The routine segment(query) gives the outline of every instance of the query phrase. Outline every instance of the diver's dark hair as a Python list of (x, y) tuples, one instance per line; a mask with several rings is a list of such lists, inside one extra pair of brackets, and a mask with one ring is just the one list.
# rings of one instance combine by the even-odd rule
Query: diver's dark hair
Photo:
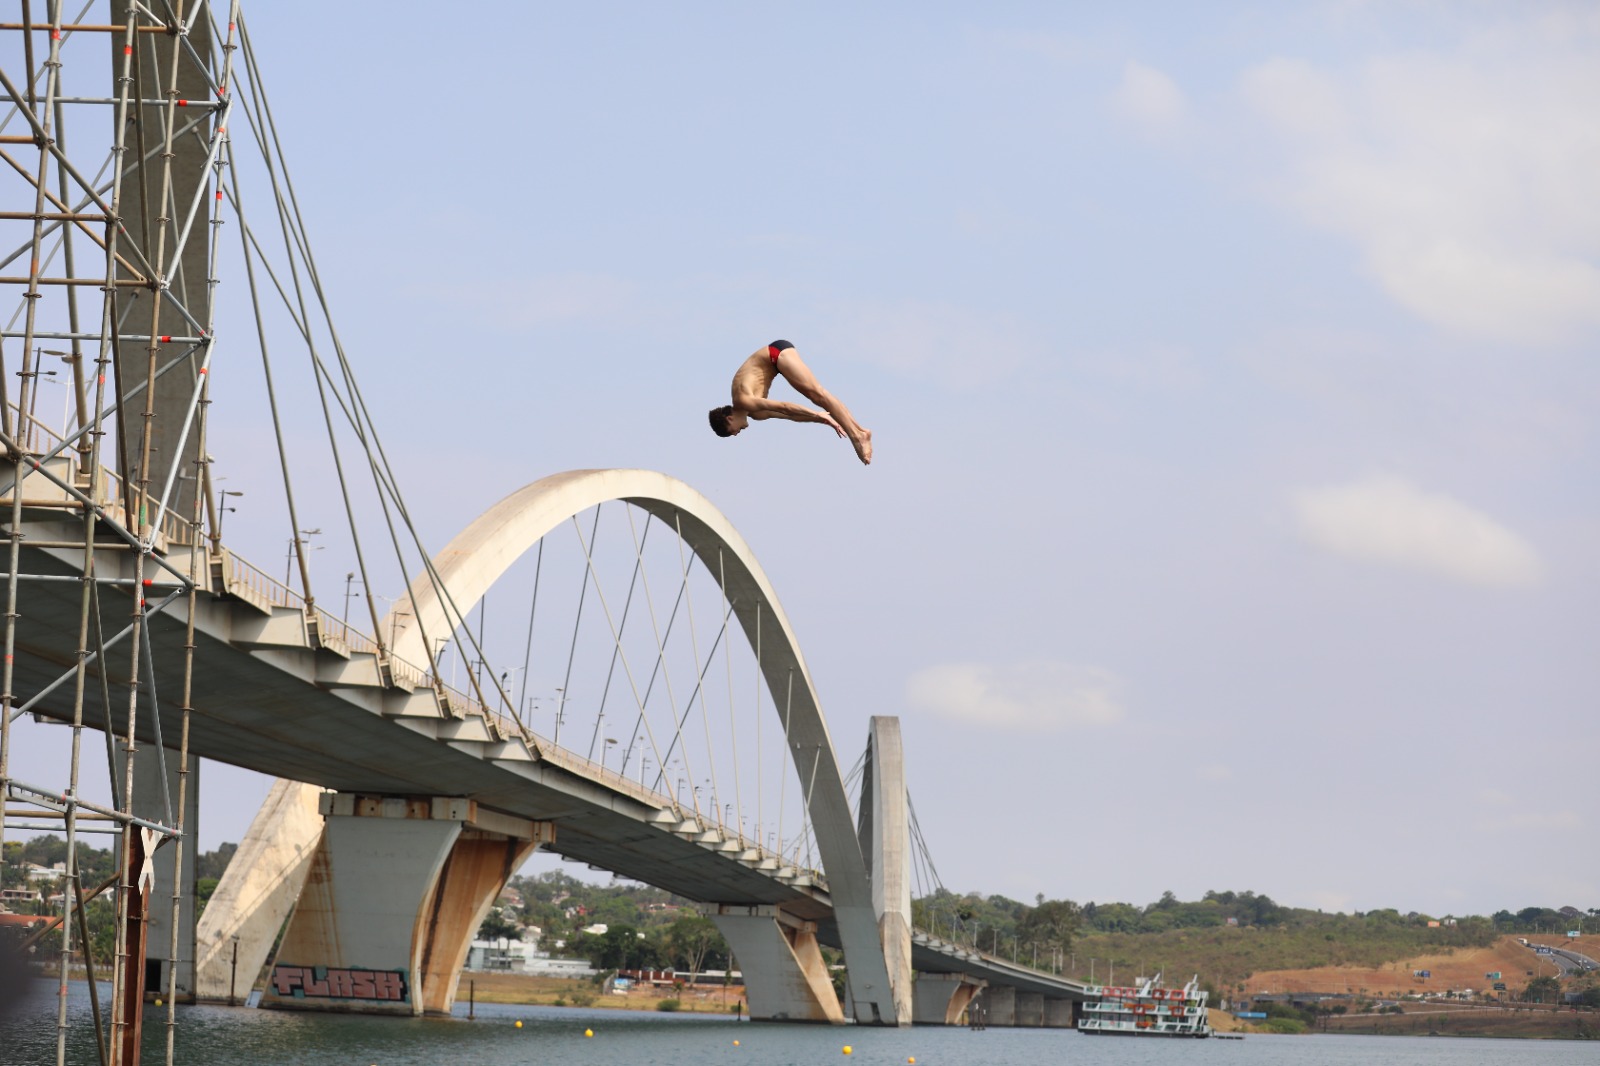
[(728, 425), (728, 420), (734, 409), (730, 404), (709, 410), (709, 423), (712, 430), (717, 436), (725, 438), (732, 435)]

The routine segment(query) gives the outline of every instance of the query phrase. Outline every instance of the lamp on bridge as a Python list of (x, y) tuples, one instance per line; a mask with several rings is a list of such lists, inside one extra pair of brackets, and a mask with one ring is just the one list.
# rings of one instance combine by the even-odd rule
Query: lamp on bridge
[(355, 572), (347, 572), (342, 621), (348, 626), (348, 611), (350, 602), (352, 595), (352, 588), (353, 584), (364, 584), (361, 579), (357, 578)]
[(509, 670), (503, 671), (500, 677), (499, 693), (501, 697), (501, 701), (514, 716), (517, 703), (510, 695), (510, 680), (511, 674), (523, 670), (524, 666), (513, 666)]
[[(321, 535), (322, 531), (318, 528), (310, 530), (301, 529), (296, 531), (296, 535), (288, 540), (288, 546), (286, 556), (286, 571), (284, 584), (287, 588), (291, 580), (293, 563), (295, 559), (297, 546), (303, 545), (303, 538)], [(323, 550), (323, 546), (305, 546), (305, 551)]]
[(237, 507), (227, 506), (227, 497), (242, 497), (245, 493), (241, 490), (223, 490), (219, 493), (222, 498), (217, 520), (216, 537), (220, 541), (222, 534), (223, 520), (226, 512), (232, 512), (237, 511)]

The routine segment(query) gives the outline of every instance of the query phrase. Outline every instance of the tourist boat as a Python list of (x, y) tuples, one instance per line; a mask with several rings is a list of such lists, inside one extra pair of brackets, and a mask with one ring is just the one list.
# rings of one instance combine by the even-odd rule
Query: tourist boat
[(1149, 1036), (1203, 1038), (1211, 1036), (1206, 1003), (1207, 993), (1199, 990), (1197, 976), (1180, 989), (1170, 989), (1161, 986), (1160, 974), (1134, 987), (1088, 986), (1089, 998), (1082, 1005), (1078, 1026), (1079, 1031), (1088, 1034), (1119, 1034)]

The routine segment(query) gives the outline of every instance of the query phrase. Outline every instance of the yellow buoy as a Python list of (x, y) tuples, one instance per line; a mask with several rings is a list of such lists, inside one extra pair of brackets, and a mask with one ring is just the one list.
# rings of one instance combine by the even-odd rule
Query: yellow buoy
[(848, 1056), (853, 1053), (853, 1048), (849, 1045), (845, 1045), (842, 1049), (842, 1053)]
[(159, 998), (154, 999), (154, 1004), (156, 1007), (160, 1007), (163, 1005), (163, 1001)]
[(594, 1034), (592, 1029), (586, 1029), (584, 1034), (586, 1038), (591, 1038)]
[(740, 1041), (736, 1039), (732, 1042), (735, 1047), (740, 1046)]
[(908, 1057), (908, 1063), (910, 1066), (914, 1066), (916, 1060), (914, 1056), (910, 1056), (912, 1057)]
[(524, 1023), (520, 1020), (516, 1020), (514, 1024), (516, 1028), (522, 1028)]

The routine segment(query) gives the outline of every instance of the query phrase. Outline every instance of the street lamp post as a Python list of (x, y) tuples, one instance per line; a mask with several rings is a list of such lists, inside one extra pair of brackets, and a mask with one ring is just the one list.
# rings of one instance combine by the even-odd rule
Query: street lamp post
[(442, 657), (444, 652), (448, 647), (450, 639), (447, 635), (433, 638), (433, 654), (432, 658), (436, 681), (442, 681)]
[(236, 935), (231, 937), (232, 953), (230, 983), (229, 1006), (237, 1005), (236, 988), (238, 944), (240, 938)]
[(354, 571), (347, 572), (344, 599), (344, 605), (342, 619), (345, 624), (348, 625), (348, 611), (352, 594), (352, 585), (356, 583), (361, 583)]
[(237, 512), (237, 507), (228, 506), (227, 497), (242, 497), (245, 493), (241, 490), (223, 490), (219, 493), (222, 498), (218, 511), (216, 534), (216, 538), (220, 542), (222, 535), (222, 529), (226, 512)]
[[(289, 586), (291, 579), (293, 563), (296, 555), (296, 547), (305, 538), (322, 534), (322, 530), (318, 528), (310, 530), (297, 530), (296, 535), (288, 540), (288, 546), (286, 554), (286, 570), (284, 582), (285, 587)], [(306, 550), (324, 550), (320, 546), (309, 546)]]
[(500, 679), (500, 694), (502, 703), (514, 714), (516, 703), (511, 697), (510, 692), (511, 688), (510, 681), (511, 674), (525, 669), (519, 665), (502, 672)]

